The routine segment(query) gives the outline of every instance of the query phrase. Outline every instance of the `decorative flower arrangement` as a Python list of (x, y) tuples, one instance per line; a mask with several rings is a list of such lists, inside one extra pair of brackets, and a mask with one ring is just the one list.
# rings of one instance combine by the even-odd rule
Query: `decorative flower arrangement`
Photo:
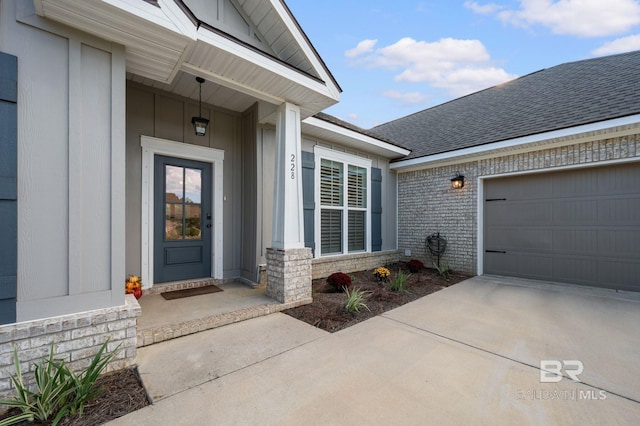
[(375, 275), (379, 282), (387, 282), (391, 274), (389, 270), (390, 269), (388, 269), (384, 267), (379, 267), (374, 270), (373, 274)]
[(125, 288), (125, 294), (133, 294), (138, 300), (142, 295), (142, 280), (139, 276), (135, 275), (129, 275), (126, 281)]
[(412, 273), (416, 273), (418, 272), (424, 268), (424, 264), (419, 260), (415, 259), (413, 259), (409, 261), (406, 264), (408, 268)]
[(330, 275), (327, 279), (327, 283), (337, 291), (343, 291), (351, 286), (352, 282), (351, 277), (346, 274), (341, 272), (337, 272)]

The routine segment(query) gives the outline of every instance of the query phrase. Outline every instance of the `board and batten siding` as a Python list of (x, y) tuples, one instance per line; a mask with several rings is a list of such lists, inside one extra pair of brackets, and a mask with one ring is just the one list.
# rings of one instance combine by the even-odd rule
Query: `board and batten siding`
[(5, 2), (0, 3), (0, 50), (18, 56), (18, 187), (17, 321), (24, 321), (125, 304), (122, 283), (125, 277), (124, 266), (124, 157), (125, 55), (124, 48), (37, 17), (30, 2)]
[(246, 255), (243, 251), (243, 235), (256, 232), (242, 227), (248, 225), (243, 219), (243, 186), (246, 179), (243, 174), (244, 162), (241, 129), (242, 118), (240, 113), (202, 104), (202, 116), (211, 119), (205, 137), (199, 137), (194, 134), (191, 117), (198, 115), (198, 101), (185, 98), (129, 81), (127, 85), (126, 108), (127, 121), (126, 138), (126, 274), (141, 274), (141, 238), (142, 162), (141, 135), (194, 145), (224, 150), (223, 191), (224, 195), (223, 208), (223, 274), (226, 279), (241, 276)]

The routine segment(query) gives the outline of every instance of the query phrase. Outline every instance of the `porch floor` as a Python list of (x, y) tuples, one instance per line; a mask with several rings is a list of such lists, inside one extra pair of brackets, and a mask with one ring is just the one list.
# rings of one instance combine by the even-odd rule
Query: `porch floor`
[(198, 283), (189, 283), (188, 287), (197, 287), (214, 284), (223, 290), (222, 292), (194, 296), (171, 300), (165, 300), (160, 293), (164, 289), (170, 291), (181, 286), (167, 285), (156, 286), (141, 297), (138, 301), (142, 311), (141, 316), (137, 320), (137, 347), (141, 347), (210, 329), (253, 318), (266, 315), (300, 305), (300, 303), (290, 303), (284, 304), (266, 296), (264, 286), (252, 287), (240, 281), (226, 280), (222, 282), (211, 280), (205, 280)]

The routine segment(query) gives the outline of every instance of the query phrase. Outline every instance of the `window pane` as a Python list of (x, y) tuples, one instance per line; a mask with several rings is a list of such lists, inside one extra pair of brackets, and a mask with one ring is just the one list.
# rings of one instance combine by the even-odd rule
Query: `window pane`
[(198, 169), (185, 168), (185, 203), (192, 203), (201, 204), (201, 177), (202, 171)]
[(183, 173), (184, 169), (181, 167), (166, 165), (165, 168), (165, 180), (166, 202), (177, 202), (182, 201), (184, 196), (183, 185)]
[(342, 210), (329, 210), (323, 209), (321, 212), (321, 254), (327, 254), (342, 253)]
[(348, 251), (358, 251), (365, 250), (365, 244), (366, 216), (364, 211), (348, 211)]
[(183, 204), (166, 203), (165, 212), (165, 238), (168, 240), (176, 240), (183, 239)]
[(366, 168), (349, 165), (348, 168), (348, 203), (349, 207), (353, 207), (366, 208), (366, 192), (367, 172)]
[(330, 206), (343, 206), (343, 164), (338, 162), (323, 159), (321, 160), (320, 175), (320, 191), (321, 205)]
[(201, 204), (185, 204), (185, 230), (184, 234), (186, 239), (201, 239)]

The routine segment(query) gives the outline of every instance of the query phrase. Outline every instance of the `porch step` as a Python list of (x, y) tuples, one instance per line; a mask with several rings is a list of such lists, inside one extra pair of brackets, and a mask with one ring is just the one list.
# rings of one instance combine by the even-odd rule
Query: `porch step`
[[(310, 301), (299, 301), (288, 303), (280, 303), (265, 296), (263, 287), (252, 288), (237, 282), (222, 282), (208, 279), (189, 282), (173, 283), (151, 291), (146, 291), (140, 301), (143, 318), (147, 312), (147, 321), (138, 320), (137, 337), (137, 347), (142, 347), (211, 329), (278, 312), (312, 302)], [(223, 303), (225, 309), (221, 310), (220, 306), (213, 306), (208, 313), (206, 303), (203, 311), (202, 302), (198, 308), (201, 313), (194, 318), (190, 318), (183, 321), (178, 320), (167, 322), (162, 320), (163, 312), (172, 309), (176, 306), (175, 301), (166, 301), (162, 299), (161, 292), (191, 288), (214, 284), (222, 288), (223, 292), (212, 295), (194, 296), (190, 298), (179, 299), (180, 309), (189, 310), (189, 303), (197, 303), (193, 298), (200, 298), (209, 296), (215, 298), (228, 297)], [(155, 321), (148, 321), (151, 317)], [(219, 301), (222, 299), (209, 299)]]
[(158, 284), (148, 289), (144, 289), (144, 295), (151, 295), (160, 294), (165, 292), (196, 288), (202, 287), (210, 285), (219, 285), (234, 280), (219, 280), (211, 278), (205, 278), (203, 279), (197, 279), (180, 281), (172, 282), (164, 284)]

